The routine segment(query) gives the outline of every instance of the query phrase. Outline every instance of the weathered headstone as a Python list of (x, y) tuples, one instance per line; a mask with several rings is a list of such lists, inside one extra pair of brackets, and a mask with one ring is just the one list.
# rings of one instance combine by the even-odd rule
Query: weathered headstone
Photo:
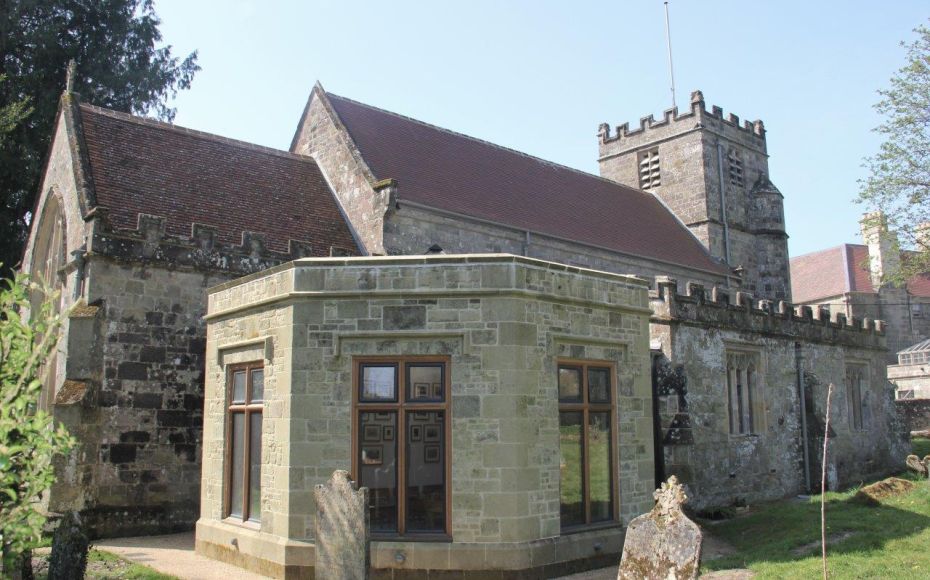
[(930, 476), (930, 455), (925, 456), (922, 461), (917, 455), (909, 455), (906, 459), (906, 465), (912, 470), (925, 477)]
[(328, 483), (315, 486), (314, 494), (317, 510), (315, 533), (315, 578), (322, 580), (365, 580), (369, 579), (370, 557), (370, 531), (368, 501), (368, 488), (357, 489), (356, 484), (350, 480), (348, 471), (336, 470)]
[(680, 507), (688, 500), (683, 488), (678, 482), (676, 477), (672, 476), (653, 494), (657, 502), (651, 511), (634, 519), (627, 528), (618, 577), (623, 580), (655, 579), (670, 580), (696, 579), (699, 573), (702, 536), (699, 526), (685, 516)]

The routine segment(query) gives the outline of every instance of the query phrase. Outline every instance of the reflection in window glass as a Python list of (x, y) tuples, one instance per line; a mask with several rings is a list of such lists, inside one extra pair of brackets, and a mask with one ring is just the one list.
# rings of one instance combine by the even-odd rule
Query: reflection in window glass
[(366, 365), (362, 367), (362, 381), (360, 397), (362, 401), (393, 401), (397, 399), (396, 384), (396, 379), (397, 367), (394, 365), (377, 366), (373, 365)]
[(261, 461), (262, 417), (262, 413), (251, 413), (250, 418), (249, 483), (249, 520), (256, 522), (260, 521), (261, 509)]
[(611, 464), (610, 422), (610, 414), (606, 412), (593, 412), (589, 414), (588, 437), (589, 469), (589, 490), (591, 523), (612, 520)]
[(441, 401), (444, 397), (444, 388), (442, 366), (441, 364), (422, 365), (407, 365), (407, 399), (413, 401), (419, 400), (428, 401)]
[(583, 412), (561, 412), (560, 417), (560, 471), (561, 523), (562, 527), (578, 525), (585, 523), (583, 488), (583, 465), (584, 461), (582, 432), (583, 420)]
[(377, 532), (397, 532), (397, 509), (398, 505), (397, 482), (397, 412), (361, 412), (359, 416), (359, 457), (360, 487), (369, 487), (369, 493), (371, 530)]
[(252, 370), (252, 384), (250, 401), (255, 402), (260, 402), (263, 400), (264, 390), (264, 385), (263, 381), (264, 375), (263, 369)]
[(232, 403), (244, 403), (246, 395), (246, 375), (245, 371), (238, 371), (233, 374), (233, 386)]
[(582, 375), (582, 369), (574, 367), (559, 367), (559, 401), (571, 401), (576, 400), (580, 402), (582, 397), (581, 389)]
[(408, 433), (407, 442), (407, 516), (406, 529), (410, 532), (442, 532), (445, 528), (445, 494), (444, 413), (440, 411), (434, 412), (408, 412), (406, 416)]
[(588, 368), (588, 374), (589, 402), (594, 403), (610, 403), (610, 388), (609, 369), (605, 368)]
[[(244, 462), (245, 420), (245, 414), (237, 413), (232, 416), (231, 456), (230, 507), (229, 512), (231, 516), (241, 518), (243, 502)], [(244, 379), (245, 373), (241, 373)]]

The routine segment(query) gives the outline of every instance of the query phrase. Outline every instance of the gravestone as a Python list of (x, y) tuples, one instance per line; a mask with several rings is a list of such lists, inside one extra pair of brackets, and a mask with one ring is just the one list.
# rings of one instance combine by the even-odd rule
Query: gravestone
[(357, 489), (356, 483), (350, 480), (348, 471), (336, 470), (327, 484), (316, 485), (314, 493), (317, 509), (315, 533), (315, 578), (319, 580), (368, 580), (370, 564), (370, 529), (368, 503), (368, 488)]
[(630, 580), (648, 578), (671, 580), (697, 579), (699, 571), (702, 537), (701, 529), (682, 512), (681, 507), (688, 500), (683, 488), (678, 482), (676, 477), (672, 476), (653, 494), (657, 502), (651, 511), (634, 519), (627, 529), (617, 580)]
[(912, 470), (925, 477), (930, 476), (930, 455), (925, 456), (922, 461), (917, 455), (909, 455), (906, 459), (906, 465)]

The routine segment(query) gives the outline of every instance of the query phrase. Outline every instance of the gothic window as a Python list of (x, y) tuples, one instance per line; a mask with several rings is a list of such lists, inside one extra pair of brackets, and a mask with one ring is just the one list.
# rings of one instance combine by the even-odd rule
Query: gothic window
[(743, 187), (744, 183), (744, 175), (743, 162), (740, 153), (733, 148), (730, 148), (727, 155), (729, 171), (729, 180), (731, 184), (737, 187)]
[(856, 430), (861, 430), (865, 429), (863, 417), (863, 398), (867, 388), (867, 367), (863, 365), (848, 365), (846, 369), (846, 387), (848, 403), (848, 418), (851, 429)]
[(613, 403), (613, 368), (605, 363), (567, 361), (558, 366), (558, 385), (560, 440), (560, 506), (561, 526), (563, 530), (614, 520), (615, 492), (613, 430), (615, 419)]
[(449, 515), (450, 505), (449, 484), (451, 477), (449, 458), (450, 426), (450, 381), (447, 357), (394, 357), (355, 360), (353, 399), (353, 471), (360, 486), (369, 487), (371, 531), (374, 535), (385, 537), (446, 536), (450, 534)]
[(743, 352), (728, 352), (727, 357), (727, 385), (728, 401), (729, 431), (731, 435), (743, 435), (756, 433), (756, 420), (754, 410), (755, 399), (758, 395), (757, 358), (755, 354)]
[(227, 420), (227, 468), (226, 517), (243, 522), (260, 523), (262, 420), (264, 385), (264, 371), (261, 362), (232, 366), (229, 372)]
[(661, 185), (660, 162), (658, 148), (654, 148), (649, 150), (640, 152), (638, 158), (638, 164), (640, 187), (642, 189), (647, 189)]
[[(55, 290), (60, 290), (59, 271), (66, 263), (65, 231), (64, 218), (58, 198), (49, 192), (48, 199), (43, 210), (38, 229), (33, 257), (32, 275), (40, 281)], [(58, 348), (56, 348), (46, 362), (43, 370), (44, 382), (39, 401), (39, 408), (45, 410), (49, 409), (54, 399), (58, 384)], [(49, 298), (40, 292), (35, 292), (30, 296), (31, 308), (37, 312), (43, 301)], [(53, 313), (58, 314), (61, 308), (60, 297), (51, 304)]]

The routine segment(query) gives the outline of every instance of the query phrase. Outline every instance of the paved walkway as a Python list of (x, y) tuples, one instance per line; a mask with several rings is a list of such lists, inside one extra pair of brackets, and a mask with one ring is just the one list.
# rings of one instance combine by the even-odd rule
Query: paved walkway
[[(266, 580), (266, 577), (194, 553), (194, 532), (180, 534), (103, 540), (93, 544), (96, 548), (116, 554), (125, 559), (148, 566), (162, 573), (172, 575), (184, 580)], [(615, 566), (568, 576), (556, 580), (615, 580), (617, 571)], [(753, 576), (746, 570), (733, 570), (713, 573), (701, 577), (722, 580), (744, 580)]]
[(171, 575), (186, 580), (268, 580), (265, 576), (246, 571), (241, 568), (204, 557), (194, 552), (194, 536), (193, 532), (179, 534), (102, 540), (94, 542), (94, 547), (117, 555), (127, 560), (146, 565), (162, 573)]

